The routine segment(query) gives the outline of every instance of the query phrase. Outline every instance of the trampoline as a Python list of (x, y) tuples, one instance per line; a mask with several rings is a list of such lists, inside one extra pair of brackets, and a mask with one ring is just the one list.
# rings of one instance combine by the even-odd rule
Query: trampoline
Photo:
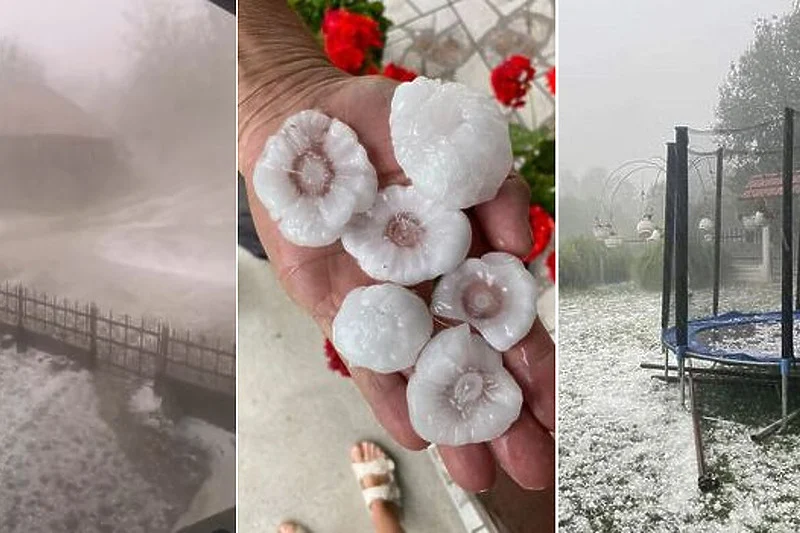
[[(700, 491), (706, 492), (719, 486), (719, 481), (706, 466), (696, 377), (707, 374), (738, 379), (765, 378), (780, 381), (781, 418), (764, 426), (750, 437), (756, 442), (785, 429), (791, 421), (800, 417), (800, 409), (789, 413), (790, 378), (796, 377), (795, 337), (800, 339), (800, 250), (800, 225), (792, 214), (800, 192), (800, 173), (795, 172), (795, 110), (786, 107), (783, 114), (765, 122), (735, 130), (694, 130), (684, 126), (675, 128), (675, 141), (667, 143), (666, 186), (664, 200), (661, 329), (661, 343), (664, 355), (662, 380), (679, 383), (681, 404), (685, 405), (688, 386)], [(739, 238), (725, 241), (741, 248), (748, 243), (757, 250), (761, 262), (755, 269), (763, 282), (769, 283), (776, 277), (772, 265), (779, 265), (780, 302), (749, 312), (740, 308), (757, 305), (752, 300), (739, 294), (726, 304), (739, 310), (720, 312), (720, 292), (724, 238), (730, 237), (731, 219), (741, 224)], [(761, 163), (772, 157), (770, 167), (780, 173), (753, 175), (738, 200), (762, 202), (753, 215), (725, 213), (723, 203), (725, 159), (739, 156)], [(735, 149), (717, 144), (715, 150), (702, 152), (690, 148), (689, 133), (709, 136), (716, 143), (751, 130), (784, 131), (781, 145), (766, 149)], [(708, 296), (690, 292), (690, 276), (695, 287), (702, 274), (711, 290), (710, 306), (699, 309), (698, 300)], [(714, 181), (712, 203), (707, 196), (698, 163), (713, 159), (708, 172)], [(689, 184), (690, 167), (701, 182)], [(750, 239), (760, 225), (762, 239)], [(693, 191), (702, 194), (700, 201), (689, 197)], [(661, 368), (658, 364), (642, 363), (643, 368)], [(743, 167), (735, 165), (727, 172), (734, 174)], [(773, 249), (779, 251), (780, 259), (773, 260)], [(719, 368), (723, 365), (737, 366), (736, 370)], [(723, 218), (730, 227), (723, 233)], [(690, 223), (700, 231), (690, 233)], [(695, 367), (693, 360), (707, 363)], [(677, 379), (669, 373), (677, 370)], [(773, 207), (768, 210), (767, 198)], [(671, 356), (677, 364), (671, 365)]]
[[(800, 410), (789, 413), (790, 377), (794, 377), (796, 364), (795, 339), (800, 337), (800, 292), (795, 286), (795, 275), (800, 286), (800, 253), (795, 253), (800, 236), (800, 228), (793, 213), (800, 174), (796, 174), (794, 161), (795, 111), (787, 107), (782, 116), (739, 130), (693, 130), (687, 127), (676, 127), (674, 142), (667, 143), (667, 163), (664, 217), (661, 328), (661, 341), (664, 353), (664, 378), (668, 380), (671, 368), (677, 370), (681, 401), (685, 405), (687, 382), (691, 395), (701, 486), (706, 478), (699, 425), (699, 413), (695, 407), (693, 374), (701, 369), (692, 367), (691, 359), (712, 363), (712, 370), (719, 365), (737, 365), (736, 376), (757, 371), (780, 380), (781, 418), (752, 435), (755, 441), (785, 429), (790, 421), (800, 416)], [(739, 215), (739, 223), (752, 237), (755, 227), (762, 225), (760, 249), (762, 263), (758, 270), (770, 282), (775, 276), (772, 265), (780, 266), (780, 301), (757, 312), (743, 310), (720, 312), (720, 291), (723, 231), (723, 219), (730, 225), (737, 217), (723, 211), (725, 157), (755, 156), (758, 161), (761, 156), (772, 158), (775, 174), (753, 176), (739, 199), (751, 200), (757, 197), (767, 207), (767, 199), (773, 204), (771, 221), (759, 207), (754, 216)], [(783, 131), (782, 144), (771, 149), (746, 152), (718, 145), (714, 151), (699, 152), (690, 148), (689, 135), (704, 134), (718, 142), (733, 134), (756, 129), (769, 129), (774, 132)], [(697, 266), (697, 256), (712, 258), (698, 263), (710, 272), (711, 300), (709, 308), (698, 311), (695, 300), (690, 314), (690, 281), (690, 264)], [(698, 160), (716, 160), (715, 168), (710, 164), (709, 174), (714, 176), (713, 201), (709, 203), (698, 167)], [(697, 173), (701, 183), (689, 183), (689, 168)], [(702, 201), (690, 199), (690, 193), (702, 190)], [(773, 249), (779, 250), (780, 258), (773, 261)], [(690, 222), (698, 228), (699, 232), (690, 233)], [(720, 374), (732, 375), (731, 371), (720, 370)], [(670, 366), (671, 355), (677, 364)], [(690, 214), (690, 206), (699, 212)], [(776, 239), (770, 238), (771, 231), (775, 233)], [(734, 242), (741, 247), (744, 240)], [(690, 161), (689, 155), (698, 157)]]
[[(783, 358), (780, 354), (781, 344), (781, 330), (782, 312), (743, 313), (739, 312), (729, 312), (723, 314), (690, 320), (687, 324), (687, 333), (686, 356), (698, 359), (725, 364), (772, 366), (780, 366)], [(677, 327), (669, 327), (662, 332), (662, 343), (667, 350), (677, 353)], [(794, 322), (800, 326), (800, 311), (794, 311)], [(800, 330), (795, 326), (795, 338), (800, 338)]]

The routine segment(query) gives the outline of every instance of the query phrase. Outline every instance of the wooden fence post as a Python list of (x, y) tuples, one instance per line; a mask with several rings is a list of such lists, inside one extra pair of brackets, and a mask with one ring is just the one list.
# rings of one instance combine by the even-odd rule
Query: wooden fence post
[(19, 285), (17, 289), (17, 325), (21, 333), (23, 329), (24, 303), (24, 290), (22, 285)]
[(160, 326), (160, 332), (158, 344), (158, 357), (156, 373), (156, 377), (161, 378), (165, 377), (167, 372), (167, 364), (169, 349), (170, 329), (168, 325), (162, 323)]
[(98, 354), (97, 331), (98, 307), (93, 303), (90, 304), (89, 319), (90, 340), (89, 355), (89, 359), (88, 363), (91, 368), (96, 368), (98, 361)]
[(124, 348), (123, 357), (123, 366), (127, 369), (129, 369), (128, 362), (129, 351), (128, 338), (129, 326), (130, 320), (128, 314), (123, 315), (125, 319), (124, 330), (124, 339), (123, 344)]
[(17, 288), (17, 340), (16, 338), (17, 353), (24, 353), (27, 349), (27, 344), (25, 336), (24, 323), (25, 305), (25, 288), (20, 284)]

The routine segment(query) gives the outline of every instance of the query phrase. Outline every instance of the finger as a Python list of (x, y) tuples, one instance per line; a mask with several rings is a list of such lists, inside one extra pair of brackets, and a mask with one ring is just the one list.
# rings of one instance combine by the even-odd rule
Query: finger
[(525, 256), (531, 251), (533, 244), (529, 219), (530, 197), (530, 191), (527, 184), (521, 177), (515, 175), (505, 180), (494, 200), (476, 206), (474, 210), (476, 216), (491, 247), (499, 251), (503, 251), (518, 256)]
[[(350, 90), (341, 91), (332, 95), (322, 110), (342, 121), (359, 134), (359, 141), (366, 151), (369, 159), (380, 178), (380, 187), (393, 184), (408, 185), (409, 181), (396, 160), (392, 143), (389, 122), (389, 115), (394, 92), (399, 83), (384, 77), (365, 77), (359, 79), (357, 95)], [(372, 113), (364, 113), (364, 109), (371, 109)]]
[(555, 377), (556, 367), (554, 342), (538, 317), (531, 330), (526, 337), (504, 354), (504, 365), (513, 376), (521, 388), (526, 406), (535, 419), (551, 432), (555, 430)]
[(518, 485), (530, 490), (541, 490), (554, 485), (555, 479), (555, 445), (554, 440), (548, 431), (534, 419), (530, 413), (523, 409), (518, 419), (505, 434), (491, 442), (490, 446), (498, 463)]
[(478, 492), (490, 489), (494, 484), (496, 476), (495, 462), (488, 445), (482, 444), (471, 444), (457, 447), (443, 446), (438, 447), (440, 455), (453, 481), (469, 492)]
[(350, 369), (354, 381), (379, 422), (399, 444), (411, 450), (420, 450), (425, 448), (428, 443), (418, 436), (411, 424), (409, 416), (406, 395), (406, 381), (400, 373), (380, 374), (367, 369), (354, 367)]
[(472, 238), (470, 248), (468, 252), (468, 257), (477, 257), (479, 258), (486, 253), (492, 251), (492, 247), (485, 234), (482, 226), (482, 222), (476, 217), (469, 217), (471, 228)]

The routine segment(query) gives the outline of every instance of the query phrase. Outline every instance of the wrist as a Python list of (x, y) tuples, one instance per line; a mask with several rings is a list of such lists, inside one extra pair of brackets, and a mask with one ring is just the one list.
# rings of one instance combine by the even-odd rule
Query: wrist
[(268, 136), (276, 131), (286, 117), (301, 110), (317, 107), (350, 76), (332, 65), (318, 44), (299, 18), (286, 4), (284, 0), (241, 0), (239, 8), (238, 79), (238, 126), (240, 170), (249, 175), (254, 159), (252, 153), (256, 144), (259, 152)]

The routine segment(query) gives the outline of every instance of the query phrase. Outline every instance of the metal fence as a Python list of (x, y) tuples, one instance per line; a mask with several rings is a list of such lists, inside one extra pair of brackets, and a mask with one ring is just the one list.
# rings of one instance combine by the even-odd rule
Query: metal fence
[(130, 316), (101, 311), (95, 304), (80, 304), (7, 283), (0, 287), (0, 324), (17, 327), (20, 332), (28, 332), (47, 338), (85, 353), (93, 364), (121, 369), (145, 377), (154, 378), (161, 375), (227, 394), (235, 397), (235, 344), (225, 345), (218, 339), (212, 341), (202, 336), (192, 337), (190, 333), (175, 331), (164, 321), (142, 318), (134, 320)]

